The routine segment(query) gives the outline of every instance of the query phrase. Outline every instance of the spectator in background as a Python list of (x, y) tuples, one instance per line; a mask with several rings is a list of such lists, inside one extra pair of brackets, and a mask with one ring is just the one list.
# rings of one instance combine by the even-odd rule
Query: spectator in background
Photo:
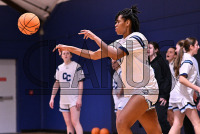
[(168, 134), (170, 127), (168, 120), (167, 122), (167, 118), (168, 102), (171, 89), (171, 75), (169, 67), (164, 60), (160, 54), (159, 47), (159, 45), (155, 42), (149, 42), (148, 46), (148, 50), (147, 52), (149, 55), (150, 64), (154, 70), (155, 76), (155, 77), (157, 80), (159, 88), (159, 95), (158, 100), (156, 104), (156, 110), (158, 115), (158, 119), (161, 126), (162, 132), (164, 134)]
[[(171, 89), (172, 91), (174, 87), (176, 82), (174, 71), (174, 62), (177, 55), (176, 50), (176, 48), (175, 47), (171, 47), (167, 50), (166, 57), (167, 62), (168, 60), (170, 70), (171, 72), (172, 84)], [(171, 127), (173, 124), (173, 120), (174, 120), (173, 116), (173, 112), (172, 109), (168, 109), (167, 114), (167, 119)]]

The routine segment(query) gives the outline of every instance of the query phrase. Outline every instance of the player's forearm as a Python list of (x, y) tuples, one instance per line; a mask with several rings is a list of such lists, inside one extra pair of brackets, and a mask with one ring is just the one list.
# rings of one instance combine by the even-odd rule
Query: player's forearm
[(102, 45), (102, 41), (97, 35), (94, 39), (94, 40), (99, 47), (102, 48), (103, 46)]
[(181, 76), (179, 78), (179, 82), (184, 85), (197, 91), (200, 92), (200, 88), (197, 86), (188, 81), (185, 77)]
[(51, 99), (54, 99), (57, 93), (58, 89), (57, 87), (57, 89), (53, 88), (52, 92)]
[(122, 50), (120, 49), (119, 49), (109, 46), (98, 37), (97, 36), (94, 40), (101, 49), (102, 50), (102, 54), (100, 55), (104, 55), (101, 57), (109, 57), (115, 60), (119, 59), (124, 56), (124, 54)]
[(83, 88), (83, 81), (79, 81), (78, 86), (78, 97), (81, 101), (82, 100)]
[(95, 55), (95, 52), (88, 50), (82, 49), (75, 47), (71, 46), (67, 46), (67, 50), (79, 56), (89, 59), (96, 60), (101, 58), (97, 58), (100, 56)]
[[(107, 55), (108, 58), (108, 51), (109, 53), (108, 46), (108, 45), (101, 40), (97, 35), (94, 39), (94, 40), (99, 47), (101, 48), (102, 52), (103, 55)], [(112, 51), (109, 52), (112, 53)]]
[(52, 92), (51, 99), (54, 99), (57, 93), (59, 86), (59, 82), (56, 81), (53, 86)]

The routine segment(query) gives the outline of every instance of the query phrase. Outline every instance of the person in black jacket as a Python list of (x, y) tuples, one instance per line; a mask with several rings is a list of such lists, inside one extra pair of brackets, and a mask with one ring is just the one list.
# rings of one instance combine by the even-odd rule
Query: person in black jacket
[(168, 134), (170, 127), (169, 123), (167, 120), (167, 114), (169, 97), (171, 89), (171, 75), (169, 67), (164, 60), (160, 54), (159, 49), (159, 45), (155, 42), (150, 42), (148, 46), (148, 51), (150, 64), (154, 70), (156, 80), (157, 80), (159, 88), (159, 95), (158, 100), (156, 104), (156, 110), (158, 115), (158, 119), (161, 127), (162, 129), (162, 133), (164, 134)]

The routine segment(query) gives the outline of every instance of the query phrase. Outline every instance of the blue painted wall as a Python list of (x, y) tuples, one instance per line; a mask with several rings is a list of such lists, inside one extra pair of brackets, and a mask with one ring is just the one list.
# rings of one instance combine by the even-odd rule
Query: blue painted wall
[[(116, 1), (112, 0), (107, 1), (105, 0), (98, 1), (88, 0), (84, 1), (78, 0), (74, 0), (58, 5), (48, 20), (44, 25), (44, 36), (40, 37), (38, 33), (31, 36), (22, 35), (17, 28), (17, 22), (18, 18), (21, 14), (9, 7), (0, 6), (0, 58), (8, 58), (17, 59), (17, 117), (18, 131), (30, 129), (48, 129), (65, 130), (65, 125), (61, 114), (58, 110), (59, 95), (55, 98), (55, 109), (51, 110), (48, 105), (50, 97), (51, 90), (54, 80), (55, 68), (63, 62), (56, 53), (52, 53), (51, 51), (56, 44), (60, 43), (67, 44), (83, 48), (87, 48), (91, 50), (97, 50), (98, 48), (96, 44), (90, 40), (85, 41), (82, 36), (76, 34), (82, 29), (89, 29), (96, 34), (106, 42), (109, 43), (121, 37), (116, 35), (114, 31), (114, 18), (117, 12), (134, 4), (138, 4), (141, 14), (139, 14), (141, 25), (141, 32), (146, 36), (149, 41), (158, 41), (163, 52), (167, 50), (166, 45), (175, 45), (178, 40), (191, 36), (197, 37), (200, 40), (200, 10), (199, 6), (200, 2), (197, 0), (186, 1), (186, 0), (167, 1), (153, 0), (133, 0), (135, 1), (121, 0)], [(100, 94), (111, 94), (111, 81), (110, 68), (108, 59), (93, 61), (87, 60), (74, 55), (73, 59), (82, 65), (87, 78), (84, 83), (84, 88), (83, 105), (81, 113), (81, 122), (85, 131), (89, 131), (96, 126), (101, 128), (106, 127), (111, 131), (115, 131), (115, 127), (113, 127), (114, 121), (112, 95), (97, 95)], [(28, 95), (30, 89), (34, 91), (34, 95)], [(134, 127), (136, 132), (142, 131), (138, 127)], [(200, 63), (200, 56), (196, 56), (196, 57)]]

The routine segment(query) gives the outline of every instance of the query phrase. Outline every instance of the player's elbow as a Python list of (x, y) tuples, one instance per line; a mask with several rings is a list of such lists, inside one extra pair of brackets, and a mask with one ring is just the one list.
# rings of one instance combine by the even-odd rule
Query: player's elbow
[(179, 78), (179, 82), (182, 84), (184, 84), (184, 81), (185, 77), (181, 76)]

